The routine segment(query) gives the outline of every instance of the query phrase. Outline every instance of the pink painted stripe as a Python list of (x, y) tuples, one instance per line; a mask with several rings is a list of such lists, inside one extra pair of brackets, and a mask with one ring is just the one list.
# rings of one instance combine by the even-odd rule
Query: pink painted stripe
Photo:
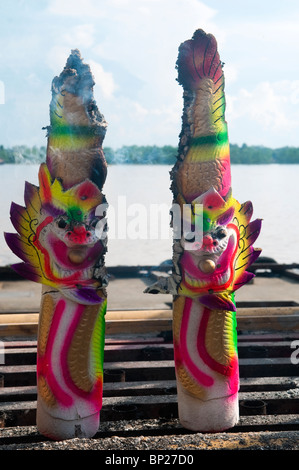
[(57, 304), (54, 312), (44, 356), (38, 358), (37, 367), (38, 375), (43, 375), (47, 381), (52, 392), (56, 399), (64, 406), (69, 407), (73, 404), (73, 400), (71, 396), (64, 391), (58, 382), (56, 378), (53, 370), (52, 359), (52, 353), (55, 340), (62, 316), (64, 312), (66, 304), (65, 300), (60, 300)]
[(60, 359), (61, 363), (61, 367), (63, 371), (64, 378), (68, 386), (73, 392), (82, 397), (85, 397), (86, 393), (78, 388), (74, 383), (71, 378), (68, 366), (67, 357), (68, 352), (75, 332), (78, 326), (80, 319), (85, 307), (83, 304), (77, 304), (72, 320), (71, 324), (69, 326), (61, 353)]
[(68, 330), (62, 350), (60, 359), (64, 378), (67, 385), (72, 392), (78, 396), (89, 401), (91, 405), (97, 409), (98, 411), (101, 407), (101, 400), (99, 400), (99, 395), (102, 394), (102, 377), (99, 377), (94, 385), (93, 389), (89, 392), (83, 390), (76, 386), (72, 379), (69, 371), (67, 355), (74, 335), (79, 323), (82, 314), (86, 306), (78, 303), (73, 318)]
[(213, 378), (201, 371), (193, 361), (190, 356), (188, 349), (187, 340), (187, 333), (190, 317), (191, 308), (192, 304), (192, 299), (187, 297), (185, 303), (182, 321), (180, 333), (180, 341), (181, 357), (186, 366), (197, 381), (202, 385), (206, 387), (212, 386), (214, 382)]

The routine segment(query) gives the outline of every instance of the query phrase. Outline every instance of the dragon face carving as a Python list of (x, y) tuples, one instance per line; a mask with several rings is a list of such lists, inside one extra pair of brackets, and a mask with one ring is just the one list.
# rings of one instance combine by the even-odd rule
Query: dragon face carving
[[(89, 268), (93, 266), (94, 261), (101, 253), (103, 249), (102, 245), (95, 235), (95, 227), (87, 221), (83, 221), (79, 222), (66, 214), (53, 220), (51, 216), (44, 218), (47, 222), (42, 228), (39, 233), (39, 238), (35, 240), (34, 244), (45, 252), (51, 253), (52, 265), (51, 269), (53, 273), (56, 272), (57, 277), (64, 279), (75, 271), (80, 269), (82, 273), (88, 274)], [(96, 217), (94, 221), (98, 222)]]
[(25, 190), (26, 208), (13, 204), (11, 210), (11, 220), (19, 234), (6, 234), (6, 241), (14, 253), (25, 262), (13, 266), (15, 270), (25, 277), (63, 291), (65, 296), (85, 303), (98, 303), (103, 299), (97, 295), (97, 291), (102, 285), (102, 280), (96, 279), (94, 273), (105, 251), (105, 237), (99, 237), (96, 227), (99, 221), (104, 219), (96, 216), (96, 210), (98, 206), (104, 203), (103, 195), (95, 184), (87, 180), (65, 191), (60, 182), (56, 179), (52, 182), (48, 167), (44, 164), (40, 166), (39, 179), (39, 188), (27, 182)]
[(185, 251), (180, 262), (184, 272), (184, 283), (191, 291), (198, 292), (211, 289), (215, 290), (219, 290), (225, 289), (225, 286), (229, 285), (233, 275), (233, 263), (239, 236), (232, 226), (224, 228), (222, 227), (207, 233), (203, 236), (203, 243), (202, 248), (195, 251)]
[[(196, 231), (188, 234), (186, 238), (181, 239), (182, 254), (178, 261), (178, 265), (181, 277), (178, 289), (178, 294), (194, 298), (198, 298), (201, 303), (211, 308), (222, 308), (235, 311), (235, 306), (231, 294), (254, 275), (244, 270), (258, 257), (260, 250), (253, 250), (252, 244), (260, 232), (260, 220), (249, 223), (252, 212), (252, 207), (250, 202), (241, 205), (230, 196), (226, 202), (215, 189), (211, 189), (193, 201), (190, 210), (190, 216)], [(199, 226), (194, 225), (195, 216), (199, 212), (194, 208), (200, 203), (202, 210), (202, 218)]]

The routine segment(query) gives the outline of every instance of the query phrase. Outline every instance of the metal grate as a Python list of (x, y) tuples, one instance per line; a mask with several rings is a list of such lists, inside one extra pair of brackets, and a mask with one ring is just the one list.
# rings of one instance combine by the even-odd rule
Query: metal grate
[(298, 332), (282, 333), (239, 333), (238, 344), (241, 385), (239, 397), (240, 405), (240, 420), (237, 426), (223, 433), (207, 434), (190, 432), (180, 425), (177, 414), (177, 398), (171, 333), (167, 331), (159, 335), (142, 337), (142, 335), (116, 335), (106, 338), (105, 351), (105, 378), (100, 430), (92, 440), (76, 439), (59, 443), (52, 442), (38, 434), (35, 426), (36, 406), (36, 340), (5, 340), (5, 364), (0, 366), (0, 373), (4, 379), (0, 391), (0, 449), (86, 448), (127, 450), (148, 449), (270, 449), (298, 449), (299, 425), (299, 391), (298, 364), (291, 358), (294, 351), (292, 347), (299, 338)]

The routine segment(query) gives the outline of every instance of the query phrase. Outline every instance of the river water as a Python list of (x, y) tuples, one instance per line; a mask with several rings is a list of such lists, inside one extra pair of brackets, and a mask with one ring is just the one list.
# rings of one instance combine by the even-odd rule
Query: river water
[[(165, 165), (114, 165), (109, 167), (104, 190), (109, 206), (108, 216), (109, 230), (109, 246), (106, 261), (107, 266), (126, 265), (156, 265), (172, 257), (172, 234), (169, 228), (169, 211), (172, 200), (169, 172), (172, 167)], [(262, 248), (264, 256), (270, 257), (281, 263), (299, 262), (299, 165), (232, 165), (232, 181), (233, 195), (241, 203), (251, 199), (254, 209), (253, 219), (263, 218), (262, 231), (254, 246)], [(12, 201), (23, 205), (24, 181), (38, 185), (38, 165), (11, 165), (5, 164), (0, 166), (0, 232), (14, 232), (9, 216), (10, 205)], [(2, 234), (0, 240), (0, 267), (20, 261), (9, 251)]]

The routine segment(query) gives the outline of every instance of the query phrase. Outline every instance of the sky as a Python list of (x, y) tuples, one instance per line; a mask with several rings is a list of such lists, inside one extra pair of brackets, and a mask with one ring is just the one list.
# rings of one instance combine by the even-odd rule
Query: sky
[(195, 30), (200, 28), (216, 37), (221, 60), (224, 65), (226, 100), (227, 104), (226, 113), (230, 142), (234, 144), (260, 145), (274, 148), (299, 145), (299, 1), (293, 0), (164, 0), (0, 0), (0, 145), (7, 147), (18, 145), (46, 145), (46, 132), (42, 128), (49, 125), (49, 108), (52, 79), (61, 72), (72, 49), (79, 49), (84, 62), (89, 64), (95, 80), (94, 94), (98, 107), (108, 123), (104, 146), (117, 149), (124, 145), (177, 145), (181, 126), (182, 104), (182, 88), (177, 81), (176, 63), (179, 44), (192, 37)]

